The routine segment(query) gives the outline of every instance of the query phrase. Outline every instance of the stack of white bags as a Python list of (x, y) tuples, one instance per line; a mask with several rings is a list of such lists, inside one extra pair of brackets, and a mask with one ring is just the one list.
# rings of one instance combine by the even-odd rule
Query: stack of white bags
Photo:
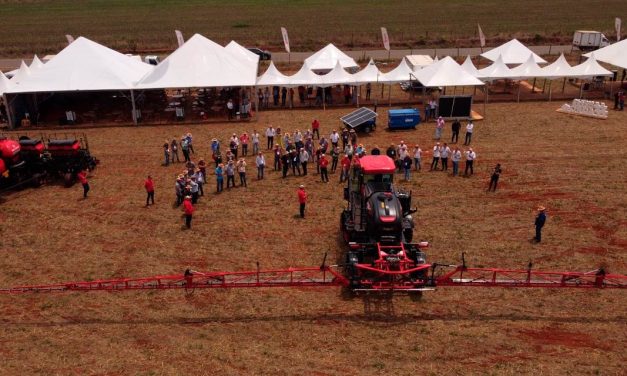
[(594, 117), (601, 118), (608, 118), (608, 108), (606, 104), (601, 102), (579, 99), (574, 99), (571, 104), (566, 104), (562, 105), (561, 110), (563, 112), (577, 114)]

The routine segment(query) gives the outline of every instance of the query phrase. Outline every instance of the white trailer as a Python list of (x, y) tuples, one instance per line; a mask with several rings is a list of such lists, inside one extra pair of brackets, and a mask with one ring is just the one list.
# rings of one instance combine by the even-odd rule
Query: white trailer
[(578, 48), (580, 50), (593, 50), (610, 45), (609, 41), (605, 35), (597, 31), (593, 31), (579, 30), (575, 32), (573, 38), (573, 46)]

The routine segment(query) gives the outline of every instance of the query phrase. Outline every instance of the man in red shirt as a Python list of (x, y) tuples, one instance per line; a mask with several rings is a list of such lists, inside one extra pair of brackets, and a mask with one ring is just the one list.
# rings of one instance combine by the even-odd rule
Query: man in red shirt
[(324, 182), (328, 183), (329, 181), (328, 175), (328, 171), (327, 167), (329, 163), (328, 159), (326, 158), (325, 154), (321, 154), (320, 161), (319, 159), (320, 173), (322, 182)]
[(300, 203), (300, 218), (304, 218), (306, 202), (307, 202), (307, 193), (305, 189), (304, 185), (301, 184), (298, 191), (297, 190), (299, 205)]
[(314, 119), (312, 123), (312, 138), (313, 140), (313, 136), (317, 136), (318, 139), (320, 139), (319, 129), (320, 127), (320, 122), (316, 119)]
[(195, 209), (194, 208), (191, 201), (191, 196), (186, 196), (184, 202), (184, 207), (183, 207), (186, 220), (186, 226), (188, 229), (192, 227), (191, 226), (192, 216)]
[(84, 190), (83, 195), (84, 199), (88, 198), (87, 197), (87, 194), (90, 189), (90, 187), (87, 178), (87, 170), (83, 170), (79, 172), (77, 176), (79, 180), (82, 185)]
[(154, 204), (154, 182), (149, 174), (148, 176), (144, 183), (144, 186), (146, 190), (147, 194), (146, 202), (146, 206), (149, 206), (149, 202), (153, 202), (151, 203)]
[(341, 163), (341, 168), (340, 183), (348, 179), (351, 162), (351, 161), (350, 157), (346, 154), (345, 154), (340, 163)]

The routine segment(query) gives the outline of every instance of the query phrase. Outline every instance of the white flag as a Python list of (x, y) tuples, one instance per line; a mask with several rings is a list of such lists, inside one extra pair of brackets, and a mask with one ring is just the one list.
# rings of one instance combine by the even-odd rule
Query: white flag
[(73, 42), (74, 42), (74, 38), (72, 37), (73, 36), (68, 34), (66, 35), (65, 36), (69, 45), (70, 44)]
[(485, 38), (485, 36), (479, 24), (478, 25), (478, 30), (480, 42), (480, 46), (483, 47), (484, 47), (486, 43)]
[(619, 17), (615, 18), (615, 25), (617, 41), (620, 41), (621, 37), (621, 18), (617, 18)]
[(381, 27), (382, 39), (384, 47), (386, 50), (390, 51), (390, 47), (389, 38), (387, 31), (388, 30), (384, 27)]
[(290, 53), (290, 48), (289, 39), (287, 31), (285, 27), (281, 27), (281, 31), (284, 44), (286, 52)]
[(175, 34), (177, 39), (178, 45), (178, 47), (181, 47), (185, 42), (182, 34), (181, 31), (177, 30), (175, 30)]

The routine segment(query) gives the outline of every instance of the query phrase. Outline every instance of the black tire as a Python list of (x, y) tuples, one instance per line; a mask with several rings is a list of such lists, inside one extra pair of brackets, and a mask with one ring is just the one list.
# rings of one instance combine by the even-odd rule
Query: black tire
[(365, 125), (363, 129), (364, 133), (369, 134), (367, 133), (371, 133), (372, 129), (373, 128), (369, 125)]

